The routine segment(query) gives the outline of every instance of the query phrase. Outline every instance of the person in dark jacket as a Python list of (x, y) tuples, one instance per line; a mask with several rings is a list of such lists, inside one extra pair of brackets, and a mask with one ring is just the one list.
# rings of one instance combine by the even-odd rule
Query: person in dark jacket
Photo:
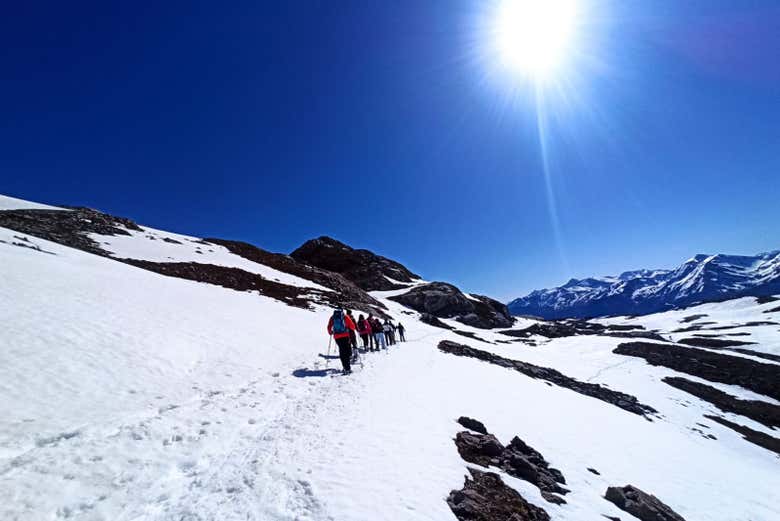
[(384, 326), (383, 324), (383, 328), (386, 337), (386, 341), (388, 345), (395, 345), (394, 331), (394, 327), (390, 320), (391, 319), (386, 319)]
[(332, 335), (338, 346), (339, 350), (339, 355), (343, 368), (343, 374), (351, 374), (351, 369), (350, 362), (352, 353), (351, 352), (350, 331), (354, 331), (355, 325), (351, 318), (340, 309), (335, 309), (328, 323), (327, 330), (329, 335)]
[(401, 342), (405, 342), (405, 329), (403, 325), (399, 322), (397, 325), (397, 330), (399, 335), (399, 339)]
[(376, 348), (377, 352), (381, 349), (387, 349), (385, 333), (382, 324), (380, 320), (375, 317), (371, 323), (372, 329), (374, 336)]

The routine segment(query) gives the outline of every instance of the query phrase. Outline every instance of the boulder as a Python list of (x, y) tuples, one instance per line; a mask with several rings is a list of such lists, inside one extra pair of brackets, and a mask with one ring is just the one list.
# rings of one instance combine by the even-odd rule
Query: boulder
[(500, 463), (500, 458), (504, 450), (504, 447), (493, 434), (475, 434), (464, 431), (457, 434), (455, 441), (459, 453), (464, 460), (468, 462), (488, 467), (492, 464), (497, 465)]
[(452, 318), (470, 326), (485, 329), (501, 327), (511, 327), (514, 321), (505, 305), (499, 302), (484, 296), (473, 296), (469, 298), (456, 287), (450, 284), (441, 282), (435, 282), (418, 286), (401, 295), (389, 298), (421, 313), (427, 313), (440, 318)]
[(656, 497), (641, 490), (631, 485), (627, 485), (623, 487), (609, 487), (606, 492), (605, 498), (626, 512), (643, 521), (686, 521), (682, 517), (661, 501)]
[(487, 430), (483, 423), (479, 421), (465, 416), (461, 416), (457, 421), (460, 425), (466, 428), (479, 433), (484, 434), (488, 434)]
[(548, 521), (550, 518), (546, 511), (528, 502), (515, 490), (507, 486), (497, 474), (468, 468), (471, 478), (466, 477), (465, 483), (462, 489), (452, 491), (447, 499), (447, 503), (457, 519), (461, 521)]

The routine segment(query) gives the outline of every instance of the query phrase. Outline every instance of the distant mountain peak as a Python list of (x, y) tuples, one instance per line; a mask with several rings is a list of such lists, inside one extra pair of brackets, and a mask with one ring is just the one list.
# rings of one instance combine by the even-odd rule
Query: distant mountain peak
[(712, 301), (716, 301), (745, 296), (762, 296), (780, 294), (780, 250), (750, 256), (718, 254), (697, 254), (673, 270), (655, 270), (643, 269), (624, 272), (617, 277), (574, 279), (559, 287), (533, 291), (529, 295), (513, 300), (508, 306), (513, 315), (532, 315), (550, 319), (565, 318), (584, 318), (613, 315), (640, 315)]

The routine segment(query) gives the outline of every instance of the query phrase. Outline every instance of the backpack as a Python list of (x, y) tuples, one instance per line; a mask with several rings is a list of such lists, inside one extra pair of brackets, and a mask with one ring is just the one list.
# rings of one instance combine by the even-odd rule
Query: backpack
[(347, 329), (346, 326), (343, 313), (340, 311), (335, 311), (332, 318), (332, 332), (335, 334), (345, 333)]

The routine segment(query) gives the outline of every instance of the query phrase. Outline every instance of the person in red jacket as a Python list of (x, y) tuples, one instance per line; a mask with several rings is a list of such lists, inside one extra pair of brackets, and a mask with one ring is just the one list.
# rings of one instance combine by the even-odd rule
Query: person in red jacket
[(329, 334), (333, 336), (339, 348), (339, 355), (343, 368), (343, 374), (351, 374), (350, 360), (352, 355), (350, 336), (350, 331), (354, 332), (355, 325), (351, 318), (341, 309), (335, 309), (328, 323), (327, 330)]

